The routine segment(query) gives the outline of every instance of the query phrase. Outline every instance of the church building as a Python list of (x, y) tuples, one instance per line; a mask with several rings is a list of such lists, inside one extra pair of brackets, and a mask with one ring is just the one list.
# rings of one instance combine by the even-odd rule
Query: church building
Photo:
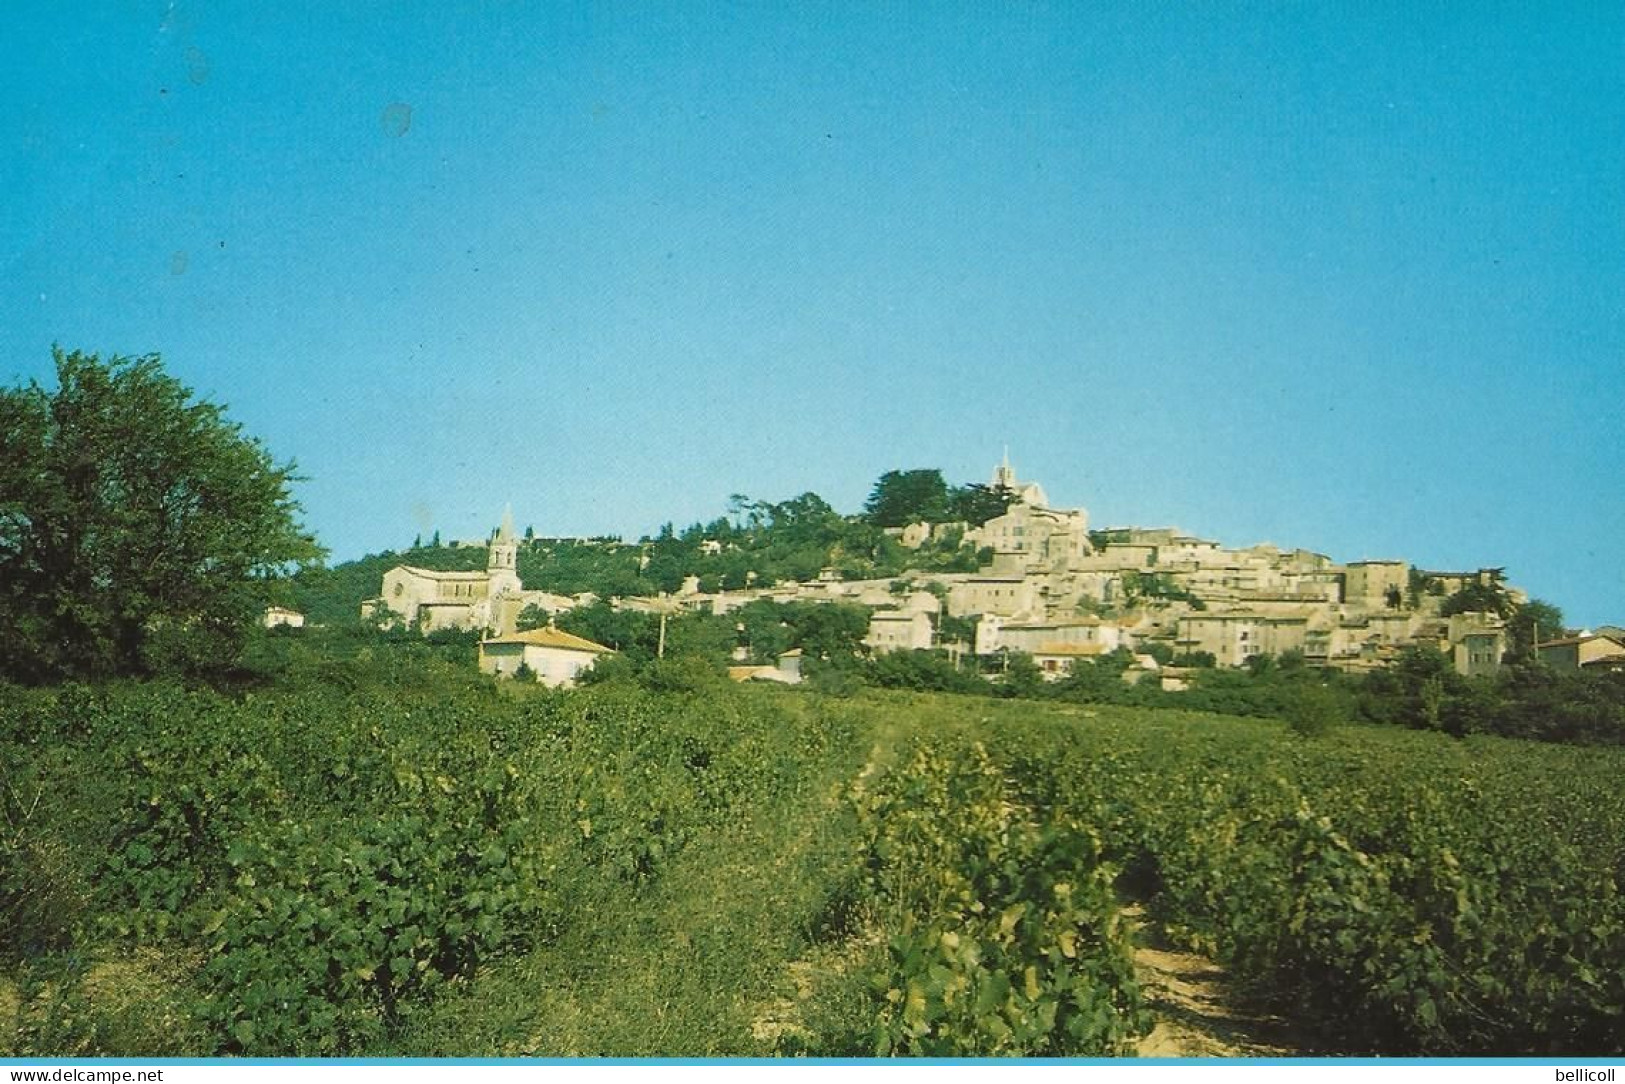
[(381, 596), (362, 602), (362, 618), (373, 619), (388, 614), (395, 621), (426, 633), (445, 629), (482, 630), (505, 636), (515, 630), (520, 612), (532, 604), (552, 614), (573, 608), (575, 600), (543, 591), (525, 591), (517, 572), (518, 543), (514, 535), (511, 510), (505, 510), (501, 523), (490, 543), (486, 571), (438, 571), (400, 564), (383, 575)]
[(1021, 482), (1016, 476), (1006, 451), (1003, 462), (993, 471), (992, 488), (1011, 490), (1017, 497), (1004, 514), (990, 519), (980, 527), (966, 532), (965, 539), (972, 544), (992, 548), (996, 554), (1010, 556), (1022, 571), (1042, 572), (1066, 570), (1094, 552), (1088, 534), (1088, 515), (1085, 509), (1057, 509), (1050, 507), (1046, 493), (1037, 482)]

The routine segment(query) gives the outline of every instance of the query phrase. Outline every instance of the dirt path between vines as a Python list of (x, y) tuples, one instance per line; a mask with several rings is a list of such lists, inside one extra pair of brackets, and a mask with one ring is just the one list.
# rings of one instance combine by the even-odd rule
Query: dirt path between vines
[(1157, 1019), (1155, 1027), (1138, 1045), (1136, 1052), (1140, 1057), (1197, 1058), (1295, 1057), (1305, 1055), (1302, 1042), (1293, 1036), (1287, 1023), (1279, 1018), (1252, 1013), (1238, 1007), (1222, 967), (1204, 956), (1174, 950), (1147, 921), (1142, 908), (1135, 904), (1123, 912), (1135, 924), (1135, 967), (1145, 1000)]

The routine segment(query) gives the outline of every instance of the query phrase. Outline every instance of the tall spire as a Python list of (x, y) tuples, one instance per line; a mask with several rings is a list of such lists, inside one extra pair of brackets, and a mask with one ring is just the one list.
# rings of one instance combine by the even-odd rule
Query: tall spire
[(1002, 463), (996, 467), (993, 475), (992, 484), (994, 488), (1004, 487), (1013, 489), (1016, 485), (1015, 474), (1010, 462), (1008, 445), (1005, 445)]
[(513, 521), (511, 511), (511, 504), (505, 504), (503, 516), (496, 536), (495, 541), (505, 543), (512, 542), (514, 538), (513, 531)]

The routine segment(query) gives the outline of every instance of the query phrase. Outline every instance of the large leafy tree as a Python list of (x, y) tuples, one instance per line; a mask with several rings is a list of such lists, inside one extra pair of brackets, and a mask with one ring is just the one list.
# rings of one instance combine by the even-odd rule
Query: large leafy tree
[(1439, 611), (1442, 616), (1451, 616), (1462, 613), (1474, 612), (1491, 613), (1504, 618), (1509, 616), (1516, 610), (1516, 604), (1504, 584), (1504, 569), (1487, 569), (1480, 573), (1479, 577), (1443, 600)]
[(291, 567), (319, 559), (322, 551), (298, 523), (299, 508), (290, 495), (293, 466), (276, 464), (262, 444), (243, 434), (218, 405), (194, 399), (192, 391), (165, 373), (158, 356), (101, 358), (57, 350), (55, 390), (34, 383), (0, 390), (0, 643), (0, 672), (27, 681), (142, 673), (180, 662), (228, 662), (242, 632), (267, 602), (275, 579)]
[(1019, 498), (1018, 494), (1007, 485), (989, 486), (977, 483), (968, 483), (953, 490), (950, 495), (949, 510), (953, 519), (962, 520), (974, 527), (980, 527), (990, 520), (1004, 514)]
[(789, 500), (769, 506), (771, 529), (777, 536), (793, 545), (829, 545), (839, 541), (846, 527), (844, 519), (817, 493), (807, 492)]
[(1560, 608), (1548, 602), (1538, 599), (1530, 599), (1516, 609), (1508, 623), (1508, 630), (1510, 638), (1509, 653), (1515, 658), (1526, 658), (1533, 655), (1537, 641), (1549, 641), (1565, 637), (1564, 616)]
[(1002, 514), (1019, 499), (1018, 494), (1007, 486), (989, 486), (973, 482), (953, 488), (947, 485), (940, 471), (935, 469), (916, 469), (904, 471), (887, 471), (877, 480), (865, 505), (864, 516), (867, 522), (878, 527), (899, 527), (918, 522), (937, 523), (961, 520), (977, 527)]
[(865, 517), (873, 525), (879, 527), (901, 527), (914, 522), (942, 522), (948, 518), (949, 489), (938, 469), (916, 469), (903, 471), (887, 471), (878, 479), (865, 506)]

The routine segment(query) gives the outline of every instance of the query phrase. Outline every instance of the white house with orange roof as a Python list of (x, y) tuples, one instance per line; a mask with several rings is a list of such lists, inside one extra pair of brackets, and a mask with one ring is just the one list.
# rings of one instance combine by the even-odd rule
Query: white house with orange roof
[(526, 668), (537, 682), (552, 687), (570, 687), (604, 655), (613, 653), (612, 649), (552, 627), (546, 627), (484, 639), (479, 646), (479, 667), (481, 672), (502, 677), (517, 677)]

